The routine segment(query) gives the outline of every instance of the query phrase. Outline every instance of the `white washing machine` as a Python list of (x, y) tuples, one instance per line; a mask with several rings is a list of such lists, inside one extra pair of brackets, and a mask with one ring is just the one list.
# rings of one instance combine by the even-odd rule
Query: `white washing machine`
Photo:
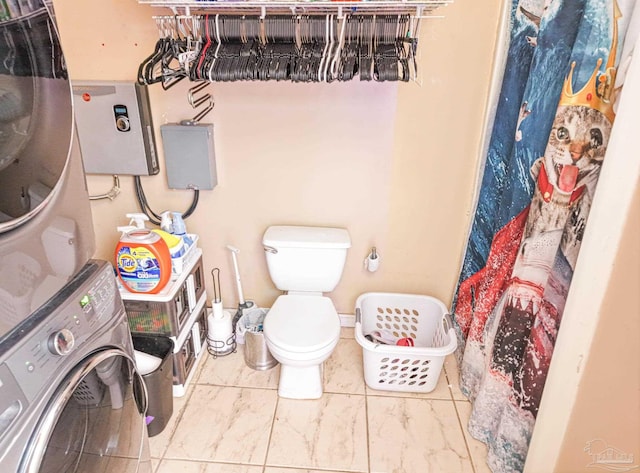
[(111, 265), (105, 261), (91, 260), (63, 290), (41, 308), (0, 338), (0, 471), (23, 473), (89, 472), (94, 473), (151, 473), (151, 466), (145, 417), (147, 397), (143, 380), (135, 369), (132, 343), (125, 311), (116, 286)]

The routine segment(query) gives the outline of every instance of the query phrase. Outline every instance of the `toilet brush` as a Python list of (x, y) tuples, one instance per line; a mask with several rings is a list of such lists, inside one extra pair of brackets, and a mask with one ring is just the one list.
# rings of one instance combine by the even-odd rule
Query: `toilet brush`
[(219, 268), (212, 269), (214, 297), (212, 304), (212, 311), (207, 318), (207, 344), (209, 353), (215, 357), (231, 354), (236, 348), (235, 337), (233, 331), (231, 314), (223, 308), (220, 289)]
[(227, 245), (227, 249), (231, 251), (233, 263), (235, 274), (235, 278), (238, 295), (238, 308), (233, 318), (232, 325), (235, 334), (237, 322), (243, 314), (245, 310), (249, 309), (255, 306), (254, 302), (249, 300), (245, 300), (243, 293), (238, 264), (237, 255), (240, 250), (230, 245)]

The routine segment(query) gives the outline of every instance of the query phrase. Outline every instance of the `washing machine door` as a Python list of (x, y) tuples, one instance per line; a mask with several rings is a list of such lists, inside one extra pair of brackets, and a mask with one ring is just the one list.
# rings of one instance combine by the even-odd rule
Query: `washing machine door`
[(135, 364), (127, 354), (118, 349), (108, 349), (94, 354), (87, 358), (68, 375), (51, 400), (33, 436), (19, 471), (27, 473), (57, 473), (61, 472), (94, 473), (151, 473), (151, 467), (145, 418), (147, 395), (144, 382), (135, 369)]

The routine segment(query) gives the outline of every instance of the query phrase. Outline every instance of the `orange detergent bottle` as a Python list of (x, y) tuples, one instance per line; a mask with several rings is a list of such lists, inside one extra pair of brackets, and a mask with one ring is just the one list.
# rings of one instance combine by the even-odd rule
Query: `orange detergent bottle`
[(115, 249), (115, 257), (118, 275), (124, 286), (129, 292), (155, 294), (162, 290), (170, 280), (172, 269), (170, 251), (165, 241), (156, 232), (143, 228), (135, 228), (129, 227), (124, 233)]

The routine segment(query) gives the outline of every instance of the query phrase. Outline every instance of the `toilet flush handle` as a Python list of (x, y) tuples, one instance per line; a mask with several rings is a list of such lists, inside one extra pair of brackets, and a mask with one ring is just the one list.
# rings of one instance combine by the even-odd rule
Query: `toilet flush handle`
[(277, 254), (278, 252), (278, 250), (276, 248), (264, 245), (264, 251), (268, 253)]

